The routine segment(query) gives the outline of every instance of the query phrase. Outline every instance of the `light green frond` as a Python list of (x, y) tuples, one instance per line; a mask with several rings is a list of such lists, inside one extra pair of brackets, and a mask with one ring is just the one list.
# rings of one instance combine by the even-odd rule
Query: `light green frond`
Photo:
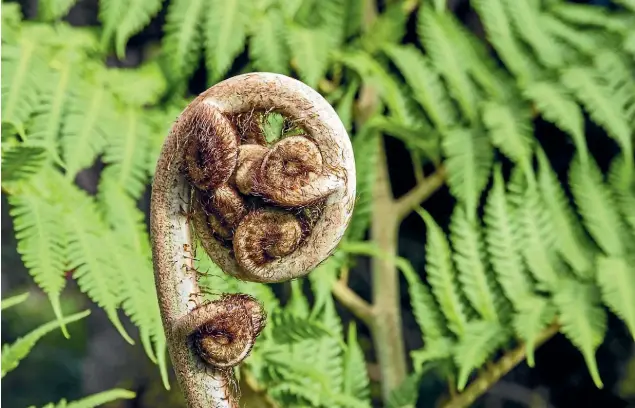
[(271, 333), (277, 344), (292, 344), (303, 340), (314, 339), (318, 339), (324, 336), (334, 335), (322, 322), (313, 319), (301, 318), (293, 314), (279, 311), (271, 315), (271, 322), (274, 328)]
[(421, 105), (437, 128), (442, 129), (452, 126), (456, 123), (456, 111), (438, 74), (432, 66), (429, 61), (422, 53), (412, 46), (395, 46), (387, 46), (385, 50), (395, 64), (399, 69), (413, 92), (415, 100)]
[(425, 340), (424, 348), (410, 352), (415, 372), (421, 372), (426, 369), (426, 365), (430, 363), (443, 361), (447, 362), (450, 361), (456, 346), (456, 342), (447, 338), (437, 338), (439, 339)]
[(311, 352), (315, 361), (314, 366), (328, 378), (328, 385), (329, 393), (338, 393), (342, 390), (343, 380), (343, 351), (344, 345), (342, 341), (343, 335), (343, 330), (339, 316), (335, 308), (334, 302), (330, 302), (324, 309), (320, 316), (321, 320), (326, 328), (332, 333), (332, 335), (323, 337), (317, 340), (316, 346)]
[(535, 340), (544, 328), (553, 321), (556, 313), (556, 309), (549, 299), (538, 296), (531, 296), (522, 302), (518, 302), (517, 312), (514, 317), (513, 322), (514, 329), (517, 336), (525, 342), (527, 358), (527, 362), (530, 367), (535, 367), (534, 351), (535, 349)]
[(624, 244), (623, 227), (614, 199), (608, 188), (604, 183), (603, 176), (596, 164), (592, 160), (585, 169), (577, 159), (573, 159), (569, 173), (569, 182), (578, 210), (584, 221), (584, 225), (597, 244), (607, 255), (620, 256), (627, 252)]
[(17, 295), (7, 298), (2, 299), (0, 309), (1, 310), (3, 311), (19, 304), (23, 302), (28, 298), (30, 294), (29, 292), (26, 292), (19, 295)]
[(559, 39), (562, 43), (567, 44), (580, 53), (591, 56), (596, 52), (599, 46), (599, 40), (596, 33), (579, 30), (573, 27), (559, 19), (549, 14), (541, 14), (541, 24), (548, 33), (554, 37)]
[(614, 2), (623, 6), (626, 8), (635, 12), (635, 0), (615, 0)]
[(608, 181), (615, 199), (617, 206), (623, 217), (624, 222), (629, 226), (631, 237), (635, 237), (635, 180), (624, 179), (624, 175), (629, 173), (622, 168), (627, 165), (622, 155), (619, 155), (612, 161), (608, 176)]
[(491, 140), (493, 145), (500, 149), (502, 153), (518, 164), (524, 169), (528, 169), (530, 164), (533, 140), (533, 127), (528, 106), (511, 106), (507, 103), (495, 102), (486, 102), (483, 107), (483, 121), (489, 132)]
[(385, 135), (394, 137), (402, 141), (412, 154), (418, 154), (420, 158), (436, 163), (440, 163), (441, 159), (440, 135), (424, 120), (416, 119), (409, 123), (405, 123), (393, 116), (382, 116), (376, 115), (366, 122), (366, 125), (381, 132)]
[(603, 49), (594, 55), (594, 64), (597, 70), (612, 91), (612, 96), (625, 114), (631, 128), (631, 132), (635, 132), (635, 67), (626, 60), (622, 54), (610, 49)]
[(450, 247), (442, 230), (436, 223), (430, 214), (419, 208), (418, 213), (426, 223), (427, 230), (426, 245), (426, 271), (429, 283), (442, 311), (448, 322), (449, 329), (461, 339), (465, 334), (467, 319), (456, 281), (456, 275), (451, 257), (452, 255)]
[(599, 305), (599, 294), (593, 286), (571, 280), (565, 281), (553, 299), (558, 309), (561, 326), (561, 331), (582, 353), (594, 382), (598, 388), (602, 388), (603, 384), (600, 378), (595, 357), (595, 353), (604, 338), (607, 327), (607, 316), (605, 310)]
[(557, 234), (537, 189), (529, 187), (522, 195), (522, 199), (516, 215), (516, 222), (520, 227), (520, 248), (528, 268), (538, 283), (538, 288), (552, 292), (559, 286), (560, 272), (563, 266), (554, 249)]
[(2, 123), (13, 123), (16, 127), (22, 126), (38, 106), (42, 87), (46, 85), (46, 81), (42, 81), (42, 75), (46, 74), (45, 66), (36, 53), (36, 43), (31, 39), (24, 39), (20, 45), (16, 46), (3, 44), (2, 49)]
[(494, 155), (494, 151), (486, 135), (482, 131), (463, 128), (456, 128), (446, 132), (442, 137), (442, 146), (445, 158), (445, 166), (448, 174), (447, 178), (452, 195), (465, 205), (468, 218), (473, 219), (481, 194), (488, 181)]
[(4, 344), (2, 348), (1, 365), (1, 377), (3, 378), (8, 373), (14, 370), (25, 357), (27, 357), (31, 350), (42, 337), (58, 328), (63, 324), (71, 323), (81, 319), (89, 315), (91, 311), (87, 310), (86, 311), (68, 316), (58, 321), (53, 321), (45, 324), (32, 331), (25, 336), (17, 339), (13, 344)]
[(163, 39), (163, 50), (168, 60), (172, 73), (181, 78), (188, 78), (198, 66), (201, 51), (203, 46), (202, 33), (202, 23), (205, 5), (205, 0), (172, 0), (169, 4), (167, 9), (166, 22), (164, 28), (165, 35)]
[(144, 121), (143, 112), (137, 108), (127, 107), (121, 114), (120, 122), (115, 124), (115, 128), (110, 132), (103, 160), (108, 166), (103, 170), (102, 177), (112, 177), (120, 187), (124, 189), (130, 196), (137, 198), (141, 195), (146, 187), (147, 175), (146, 171), (148, 139), (149, 132), (148, 125)]
[(463, 66), (462, 56), (456, 52), (449, 34), (439, 20), (438, 14), (428, 6), (424, 6), (420, 8), (417, 28), (421, 41), (430, 57), (433, 65), (447, 83), (449, 90), (453, 97), (457, 102), (463, 114), (472, 122), (476, 120), (476, 90), (467, 73)]
[(335, 107), (337, 113), (349, 134), (349, 137), (352, 136), (353, 116), (354, 112), (353, 111), (356, 93), (359, 89), (359, 82), (357, 79), (353, 79), (346, 87), (345, 91)]
[(168, 86), (167, 81), (162, 69), (157, 60), (152, 60), (144, 63), (138, 67), (126, 69), (109, 69), (104, 72), (103, 78), (108, 88), (117, 99), (127, 106), (141, 107), (158, 103)]
[(419, 384), (421, 380), (421, 375), (418, 373), (412, 373), (395, 389), (391, 393), (388, 399), (387, 408), (411, 408), (415, 406), (419, 393)]
[(561, 67), (564, 62), (562, 53), (556, 41), (551, 37), (543, 24), (539, 11), (534, 8), (528, 0), (505, 0), (505, 5), (517, 31), (525, 42), (531, 47), (538, 58), (544, 66), (551, 68)]
[(342, 391), (348, 395), (354, 396), (365, 402), (370, 402), (370, 398), (369, 379), (364, 354), (357, 340), (357, 332), (355, 324), (351, 323), (349, 327), (347, 339), (347, 346), (344, 354), (343, 383)]
[(390, 44), (400, 44), (406, 32), (406, 28), (407, 16), (403, 8), (401, 3), (391, 3), (383, 13), (379, 15), (368, 29), (364, 33), (361, 39), (361, 43), (362, 49), (370, 54), (373, 54), (384, 46)]
[(497, 168), (494, 173), (494, 182), (486, 201), (484, 219), (486, 227), (486, 241), (491, 263), (497, 276), (497, 280), (507, 297), (516, 309), (522, 300), (533, 293), (533, 289), (531, 283), (526, 274), (522, 259), (519, 252), (518, 241), (519, 235), (518, 226), (514, 219), (506, 196), (504, 183), (500, 168)]
[(625, 21), (610, 15), (605, 7), (583, 4), (578, 4), (566, 2), (562, 2), (550, 8), (550, 12), (563, 20), (577, 25), (603, 28), (613, 32), (621, 33), (626, 31), (630, 28)]
[(463, 291), (473, 307), (485, 321), (495, 322), (499, 321), (495, 299), (497, 297), (495, 284), (488, 272), (488, 265), (484, 253), (483, 243), (479, 224), (469, 221), (463, 208), (456, 206), (452, 216), (450, 227), (452, 244), (454, 249), (453, 259), (457, 267), (458, 273), (458, 278), (462, 285)]
[(630, 53), (631, 58), (635, 61), (635, 31), (634, 31), (629, 34), (628, 34), (624, 40), (623, 47), (626, 52)]
[(632, 264), (627, 262), (624, 258), (600, 256), (597, 259), (597, 278), (602, 294), (603, 302), (618, 316), (624, 321), (632, 336), (635, 340), (635, 269)]
[(128, 0), (99, 0), (99, 7), (98, 18), (103, 26), (101, 38), (101, 44), (104, 49), (111, 41), (117, 30), (118, 24), (126, 13)]
[(321, 27), (327, 34), (327, 39), (328, 47), (338, 48), (344, 40), (345, 32), (345, 28), (348, 22), (347, 19), (347, 4), (351, 0), (323, 0), (319, 2), (318, 12), (320, 13)]
[(457, 388), (460, 392), (464, 389), (468, 381), (470, 373), (475, 369), (479, 368), (484, 364), (494, 351), (508, 340), (509, 336), (508, 332), (496, 322), (478, 321), (472, 321), (467, 324), (464, 337), (460, 339), (455, 349), (454, 357), (455, 361), (459, 368)]
[(276, 8), (269, 8), (266, 12), (259, 17), (252, 32), (249, 47), (250, 56), (256, 68), (262, 71), (275, 73), (288, 74), (288, 65), (290, 57), (290, 52), (287, 46), (284, 29), (284, 17), (281, 11)]
[(540, 148), (537, 152), (539, 167), (537, 182), (539, 188), (552, 224), (556, 232), (556, 245), (560, 253), (580, 279), (587, 280), (593, 275), (592, 268), (592, 261), (593, 251), (580, 222), (563, 190), (561, 185), (544, 152)]
[(333, 300), (332, 289), (340, 274), (340, 270), (348, 261), (348, 255), (342, 251), (336, 250), (327, 260), (323, 262), (310, 273), (308, 277), (311, 284), (312, 291), (314, 296), (313, 304), (313, 308), (311, 312), (312, 317), (316, 316), (322, 312)]
[(79, 400), (67, 403), (63, 408), (93, 408), (114, 401), (122, 399), (131, 399), (135, 398), (136, 394), (130, 391), (122, 389), (113, 389), (106, 391), (86, 397)]
[(152, 18), (161, 10), (163, 0), (129, 0), (125, 5), (125, 12), (121, 15), (121, 19), (117, 23), (115, 45), (117, 56), (122, 60), (125, 56), (127, 41), (149, 23)]
[(205, 38), (206, 66), (211, 75), (211, 81), (216, 81), (223, 77), (230, 67), (236, 57), (244, 49), (246, 38), (246, 27), (249, 22), (250, 8), (251, 2), (243, 2), (239, 0), (210, 0), (206, 5), (204, 26)]
[(45, 21), (54, 21), (60, 19), (65, 16), (68, 12), (77, 2), (77, 0), (41, 0), (38, 4), (38, 14), (41, 19)]
[(41, 194), (30, 193), (22, 195), (10, 195), (8, 199), (11, 208), (9, 212), (13, 220), (18, 253), (21, 255), (23, 263), (36, 283), (48, 296), (63, 333), (68, 338), (68, 333), (63, 323), (60, 296), (66, 282), (64, 274), (67, 269), (65, 262), (65, 247), (67, 240), (59, 206), (50, 203), (54, 200)]
[[(562, 82), (584, 107), (595, 122), (604, 127), (609, 135), (616, 140), (624, 152), (632, 152), (633, 148), (631, 134), (631, 130), (624, 112), (618, 101), (613, 96), (613, 91), (602, 81), (598, 77), (592, 70), (581, 67), (576, 67), (565, 70), (561, 78)], [(629, 161), (632, 167), (633, 160), (631, 154)]]
[(295, 25), (290, 27), (287, 35), (287, 39), (292, 56), (294, 58), (298, 73), (303, 82), (316, 89), (319, 80), (323, 78), (327, 70), (329, 61), (329, 50), (327, 38), (323, 29), (319, 28), (307, 28)]
[(40, 147), (26, 146), (22, 143), (12, 148), (6, 148), (3, 146), (1, 166), (2, 180), (3, 186), (5, 183), (22, 182), (27, 181), (44, 167), (47, 159), (47, 153), (45, 149)]
[(560, 87), (557, 83), (544, 81), (531, 83), (523, 90), (524, 96), (532, 102), (544, 119), (554, 124), (564, 131), (571, 135), (581, 159), (586, 165), (588, 158), (588, 150), (584, 130), (584, 118), (581, 110), (577, 103), (571, 98), (568, 92)]

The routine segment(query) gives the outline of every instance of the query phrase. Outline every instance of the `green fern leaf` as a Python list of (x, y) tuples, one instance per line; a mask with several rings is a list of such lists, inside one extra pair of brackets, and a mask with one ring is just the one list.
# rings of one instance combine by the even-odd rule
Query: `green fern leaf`
[(634, 31), (629, 34), (628, 34), (624, 40), (623, 47), (624, 50), (630, 54), (632, 59), (635, 60), (635, 31)]
[(452, 253), (449, 245), (443, 232), (430, 215), (422, 209), (418, 209), (418, 213), (426, 223), (427, 231), (426, 254), (427, 265), (426, 269), (428, 280), (442, 311), (448, 322), (449, 329), (461, 339), (465, 334), (467, 319), (455, 280), (455, 273), (451, 258)]
[[(125, 105), (128, 106), (141, 107), (158, 103), (168, 87), (167, 80), (160, 65), (156, 60), (152, 60), (143, 64), (139, 67), (132, 69), (109, 69), (103, 75), (103, 79), (113, 95)], [(126, 116), (122, 113), (118, 112), (119, 115)]]
[(353, 108), (356, 94), (359, 89), (359, 82), (357, 79), (353, 79), (346, 87), (346, 90), (343, 95), (339, 100), (336, 107), (336, 111), (341, 120), (345, 127), (348, 133), (351, 134), (353, 123)]
[(127, 0), (101, 0), (99, 3), (99, 7), (98, 18), (103, 26), (101, 38), (101, 44), (104, 49), (111, 41), (117, 30), (118, 23), (120, 22), (127, 10)]
[(327, 37), (322, 29), (301, 27), (296, 25), (290, 27), (286, 37), (293, 57), (297, 66), (297, 70), (300, 77), (306, 84), (316, 89), (319, 81), (323, 78), (327, 70), (329, 61), (329, 49), (327, 41)]
[(529, 168), (531, 159), (533, 136), (533, 129), (528, 107), (515, 107), (499, 102), (486, 102), (483, 108), (483, 121), (490, 133), (492, 144), (498, 148), (509, 158), (520, 165), (524, 170)]
[(633, 338), (635, 339), (635, 292), (635, 269), (622, 258), (599, 256), (597, 259), (597, 277), (603, 300), (606, 305), (625, 322)]
[(412, 46), (387, 46), (385, 50), (395, 64), (399, 69), (404, 77), (408, 85), (412, 88), (416, 101), (421, 105), (437, 128), (442, 129), (450, 127), (456, 123), (456, 113), (451, 101), (448, 96), (438, 74), (421, 52)]
[(47, 21), (52, 21), (60, 19), (66, 15), (69, 11), (77, 2), (77, 0), (43, 0), (38, 3), (38, 14), (42, 20)]
[[(624, 152), (629, 152), (633, 151), (631, 135), (631, 131), (624, 113), (616, 99), (612, 97), (612, 92), (608, 86), (603, 82), (599, 80), (598, 76), (591, 70), (584, 68), (569, 68), (561, 75), (562, 82), (576, 97), (585, 108), (593, 120), (605, 128), (610, 136), (616, 140)], [(628, 155), (629, 159), (629, 165), (632, 167), (633, 162), (632, 155)]]
[(468, 217), (472, 219), (477, 208), (480, 196), (488, 181), (494, 154), (493, 149), (486, 135), (482, 132), (470, 130), (466, 128), (455, 128), (445, 133), (442, 138), (442, 146), (445, 158), (444, 162), (448, 175), (448, 183), (453, 196), (465, 205)]
[(615, 0), (615, 3), (619, 4), (630, 10), (634, 11), (635, 13), (635, 0)]
[(542, 25), (547, 32), (551, 35), (559, 40), (563, 43), (568, 45), (585, 55), (592, 56), (600, 46), (598, 37), (596, 33), (579, 30), (573, 27), (553, 16), (548, 14), (544, 14), (540, 16)]
[(484, 219), (486, 227), (486, 241), (490, 259), (498, 281), (507, 297), (517, 309), (523, 299), (532, 294), (533, 288), (527, 276), (518, 248), (519, 227), (513, 218), (511, 210), (506, 194), (500, 167), (494, 171), (494, 182), (486, 201)]
[(64, 273), (66, 269), (64, 247), (68, 239), (64, 231), (60, 207), (52, 204), (53, 198), (45, 197), (41, 194), (25, 194), (23, 195), (9, 195), (9, 202), (11, 206), (10, 214), (13, 220), (18, 252), (21, 256), (24, 264), (36, 283), (48, 296), (65, 338), (69, 336), (64, 324), (60, 301), (60, 295), (66, 284)]
[(3, 311), (19, 304), (23, 302), (28, 298), (30, 294), (29, 292), (25, 292), (25, 293), (18, 295), (13, 296), (8, 298), (2, 299), (0, 309), (1, 310)]
[(438, 19), (438, 14), (429, 7), (422, 6), (419, 13), (418, 31), (421, 41), (431, 57), (432, 62), (434, 66), (448, 84), (449, 90), (461, 109), (464, 115), (472, 122), (476, 120), (476, 92), (474, 86), (463, 67), (462, 58), (456, 51), (444, 27)]
[(624, 178), (624, 174), (629, 173), (622, 168), (627, 164), (622, 156), (618, 156), (613, 160), (609, 171), (608, 180), (614, 196), (618, 208), (622, 215), (624, 220), (630, 229), (630, 233), (632, 237), (635, 237), (635, 182)]
[(25, 146), (21, 144), (13, 148), (2, 151), (2, 183), (23, 182), (29, 180), (34, 175), (38, 173), (45, 165), (47, 157), (46, 150), (40, 147)]
[(333, 299), (332, 290), (333, 286), (336, 282), (342, 268), (348, 261), (348, 257), (346, 253), (337, 249), (332, 256), (315, 268), (308, 278), (311, 284), (312, 291), (314, 296), (313, 307), (310, 316), (312, 318), (317, 317), (329, 304)]
[(163, 0), (133, 0), (126, 4), (125, 10), (117, 24), (116, 33), (116, 50), (117, 56), (121, 59), (125, 58), (126, 44), (130, 37), (137, 33), (150, 22), (150, 21), (161, 9)]
[(525, 343), (527, 359), (527, 363), (531, 367), (535, 366), (534, 352), (536, 339), (540, 333), (544, 330), (547, 325), (553, 322), (556, 312), (556, 308), (548, 299), (538, 296), (531, 296), (522, 302), (518, 302), (518, 310), (513, 320), (514, 329), (516, 333)]
[(201, 32), (205, 2), (204, 0), (172, 0), (167, 9), (166, 23), (164, 27), (165, 36), (163, 40), (163, 50), (169, 62), (171, 72), (180, 78), (188, 78), (194, 71), (198, 65), (201, 51), (203, 46), (202, 31)]
[(630, 28), (627, 22), (610, 16), (606, 9), (607, 8), (592, 5), (568, 3), (562, 2), (550, 8), (550, 12), (563, 20), (577, 25), (597, 27), (603, 28), (613, 32), (621, 33), (626, 32)]
[(421, 380), (421, 375), (418, 373), (413, 373), (406, 378), (399, 386), (390, 393), (387, 404), (387, 408), (414, 408), (419, 394), (419, 384)]
[(459, 369), (457, 388), (460, 392), (464, 389), (472, 370), (479, 368), (491, 356), (494, 351), (508, 340), (509, 334), (498, 323), (483, 321), (472, 321), (467, 324), (464, 337), (460, 339), (455, 349), (454, 357)]
[(604, 183), (602, 174), (592, 160), (585, 169), (578, 160), (574, 158), (569, 173), (569, 181), (574, 198), (587, 230), (598, 245), (606, 254), (618, 257), (626, 253), (623, 237), (623, 226), (614, 200), (608, 188)]
[(92, 408), (114, 401), (121, 399), (131, 399), (135, 398), (136, 394), (130, 391), (122, 389), (113, 389), (106, 391), (83, 398), (79, 400), (67, 403), (65, 400), (60, 401), (55, 408)]
[(416, 119), (409, 123), (403, 123), (403, 121), (391, 116), (375, 116), (366, 122), (366, 125), (381, 132), (386, 135), (394, 137), (402, 141), (413, 155), (416, 154), (423, 159), (431, 161), (434, 163), (440, 163), (441, 159), (440, 143), (440, 137), (437, 132), (433, 130), (430, 124), (424, 121)]
[(410, 352), (415, 372), (422, 372), (427, 368), (427, 364), (434, 362), (444, 361), (446, 362), (450, 360), (453, 354), (456, 345), (455, 341), (447, 338), (437, 338), (439, 339), (425, 340), (424, 348)]
[(278, 344), (287, 344), (296, 343), (301, 340), (314, 339), (329, 335), (334, 335), (321, 322), (313, 320), (298, 317), (290, 313), (283, 313), (279, 312), (274, 314), (270, 317), (274, 327), (272, 334)]
[(370, 401), (369, 379), (363, 352), (357, 340), (357, 332), (355, 324), (350, 323), (348, 333), (348, 343), (344, 357), (343, 380), (343, 392), (348, 395), (354, 396), (368, 404)]
[(594, 55), (594, 64), (600, 74), (611, 90), (612, 96), (620, 106), (631, 126), (632, 131), (635, 127), (635, 74), (632, 66), (625, 60), (624, 56), (612, 50), (604, 49)]
[(361, 45), (363, 50), (370, 54), (374, 54), (384, 46), (390, 44), (397, 44), (401, 43), (406, 31), (407, 16), (401, 4), (397, 3), (392, 3), (387, 6), (385, 11), (378, 16), (369, 28), (365, 30), (364, 34), (361, 38)]
[(516, 29), (525, 42), (530, 45), (537, 57), (546, 67), (555, 68), (562, 66), (564, 62), (562, 53), (558, 45), (545, 29), (539, 14), (538, 10), (534, 9), (527, 0), (505, 0), (505, 4)]
[(41, 75), (45, 75), (44, 65), (39, 59), (36, 53), (36, 44), (32, 39), (24, 39), (19, 46), (12, 46), (3, 44), (2, 51), (2, 123), (13, 123), (17, 127), (21, 127), (37, 108), (42, 90)]
[(546, 81), (540, 82), (530, 83), (523, 91), (524, 96), (532, 102), (544, 119), (554, 124), (572, 136), (582, 161), (586, 163), (588, 159), (588, 151), (584, 131), (584, 118), (581, 109), (565, 90), (555, 83)]
[(468, 220), (465, 210), (458, 205), (453, 212), (450, 227), (452, 244), (455, 251), (453, 258), (458, 270), (458, 278), (462, 285), (463, 291), (473, 307), (485, 321), (495, 322), (499, 321), (496, 304), (496, 288), (492, 279), (488, 273), (488, 266), (484, 257), (484, 251), (481, 233), (477, 224)]
[(31, 350), (42, 337), (60, 327), (61, 324), (66, 324), (74, 322), (83, 318), (89, 315), (91, 311), (87, 310), (86, 311), (65, 317), (60, 321), (53, 321), (45, 324), (32, 331), (25, 336), (20, 338), (10, 345), (6, 344), (2, 346), (1, 367), (1, 378), (18, 367), (19, 363), (29, 354)]
[(347, 4), (350, 0), (324, 0), (319, 3), (319, 11), (321, 23), (321, 27), (328, 36), (327, 40), (329, 47), (337, 48), (343, 43), (345, 35), (345, 28), (347, 24)]
[(599, 304), (599, 295), (593, 286), (571, 280), (563, 282), (560, 289), (555, 295), (553, 299), (558, 309), (561, 326), (561, 332), (583, 353), (587, 366), (595, 384), (598, 388), (602, 388), (603, 384), (600, 378), (594, 354), (604, 338), (607, 327), (607, 318), (605, 310)]
[(537, 154), (539, 165), (539, 170), (537, 182), (554, 230), (559, 231), (556, 235), (556, 245), (560, 253), (580, 279), (587, 280), (592, 277), (592, 250), (579, 221), (562, 189), (562, 187), (549, 163), (548, 159), (542, 150), (538, 149)]
[(246, 38), (246, 30), (252, 2), (243, 2), (239, 0), (209, 0), (207, 7), (205, 19), (205, 34), (206, 66), (211, 75), (213, 81), (217, 81), (228, 71), (237, 55), (244, 49)]
[(261, 71), (288, 74), (288, 65), (290, 52), (286, 44), (283, 21), (284, 19), (283, 14), (276, 8), (269, 8), (267, 12), (260, 17), (255, 24), (257, 28), (253, 30), (249, 46), (250, 57), (253, 62), (255, 67)]

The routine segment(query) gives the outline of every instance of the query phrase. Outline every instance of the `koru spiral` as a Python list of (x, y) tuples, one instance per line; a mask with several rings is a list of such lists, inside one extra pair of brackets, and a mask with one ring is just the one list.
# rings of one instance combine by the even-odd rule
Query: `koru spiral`
[[(351, 144), (345, 129), (333, 108), (316, 91), (296, 80), (279, 74), (253, 73), (234, 77), (217, 84), (200, 95), (184, 110), (174, 124), (165, 142), (157, 164), (151, 199), (151, 233), (156, 286), (169, 352), (182, 390), (190, 407), (238, 407), (238, 402), (229, 385), (230, 373), (249, 353), (266, 320), (262, 304), (246, 294), (224, 294), (214, 301), (201, 303), (196, 271), (193, 267), (192, 234), (196, 235), (205, 251), (224, 272), (242, 280), (265, 283), (286, 281), (306, 275), (331, 254), (343, 235), (352, 214), (355, 195), (355, 168)], [(274, 112), (282, 115), (284, 132), (278, 139), (268, 140), (263, 131), (263, 118)]]

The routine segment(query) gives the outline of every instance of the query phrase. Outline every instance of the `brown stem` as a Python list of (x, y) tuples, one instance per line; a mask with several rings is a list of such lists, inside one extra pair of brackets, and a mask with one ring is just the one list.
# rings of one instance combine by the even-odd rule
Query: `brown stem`
[(418, 206), (441, 187), (444, 183), (445, 179), (445, 170), (443, 167), (439, 167), (436, 172), (426, 177), (411, 190), (396, 201), (395, 204), (396, 217), (400, 221), (410, 214), (414, 208)]
[(344, 306), (348, 309), (358, 318), (368, 326), (372, 325), (373, 314), (373, 310), (370, 304), (364, 300), (352, 290), (342, 281), (336, 281), (332, 287), (332, 292), (335, 298)]
[[(469, 407), (478, 398), (486, 392), (505, 375), (525, 359), (526, 355), (526, 348), (523, 343), (515, 349), (508, 352), (498, 361), (488, 368), (480, 375), (461, 393), (450, 399), (444, 406), (444, 408), (462, 408)], [(536, 339), (535, 344), (536, 348), (558, 333), (559, 327), (558, 323), (553, 323), (539, 334)]]

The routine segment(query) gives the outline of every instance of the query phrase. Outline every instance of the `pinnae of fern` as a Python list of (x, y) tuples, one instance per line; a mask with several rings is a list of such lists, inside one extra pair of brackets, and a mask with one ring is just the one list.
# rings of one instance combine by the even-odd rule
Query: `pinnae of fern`
[[(341, 239), (350, 220), (355, 199), (355, 167), (351, 145), (344, 126), (331, 106), (315, 91), (297, 80), (279, 74), (253, 73), (230, 78), (212, 87), (198, 97), (182, 112), (165, 141), (155, 174), (151, 204), (151, 230), (156, 286), (170, 355), (182, 390), (190, 407), (238, 407), (238, 397), (232, 385), (231, 371), (248, 356), (267, 319), (263, 307), (254, 297), (242, 294), (222, 294), (219, 299), (202, 303), (199, 296), (198, 274), (193, 266), (193, 234), (197, 235), (203, 249), (224, 272), (239, 279), (264, 283), (285, 281), (306, 275), (329, 256)], [(282, 134), (274, 139), (265, 137), (262, 124), (271, 111), (284, 117), (283, 129), (293, 129), (293, 135)], [(185, 196), (187, 210), (181, 209)]]

